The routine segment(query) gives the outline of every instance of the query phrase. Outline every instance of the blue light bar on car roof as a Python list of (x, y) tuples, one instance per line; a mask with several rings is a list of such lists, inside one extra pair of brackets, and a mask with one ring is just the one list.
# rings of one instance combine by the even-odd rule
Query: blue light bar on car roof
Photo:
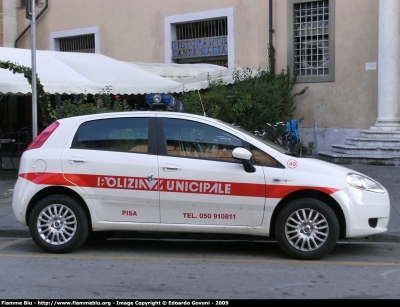
[(170, 111), (184, 112), (184, 108), (181, 102), (174, 98), (172, 95), (163, 93), (153, 93), (149, 94), (146, 94), (145, 99), (146, 103), (149, 104), (152, 109), (156, 109), (160, 107), (165, 108)]

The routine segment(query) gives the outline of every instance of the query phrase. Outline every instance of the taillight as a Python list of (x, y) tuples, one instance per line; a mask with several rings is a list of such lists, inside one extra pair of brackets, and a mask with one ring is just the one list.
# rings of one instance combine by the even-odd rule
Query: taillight
[(27, 148), (26, 150), (34, 149), (36, 148), (40, 148), (50, 136), (56, 129), (60, 124), (58, 121), (55, 121), (39, 134), (30, 144)]

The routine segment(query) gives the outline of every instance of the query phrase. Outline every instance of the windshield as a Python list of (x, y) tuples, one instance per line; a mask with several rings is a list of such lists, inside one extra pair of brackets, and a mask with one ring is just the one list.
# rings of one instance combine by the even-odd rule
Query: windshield
[(256, 135), (238, 126), (232, 125), (222, 121), (221, 122), (227, 125), (229, 125), (233, 128), (239, 131), (256, 139), (270, 147), (282, 153), (289, 154), (290, 154), (290, 152), (282, 147), (274, 143), (267, 138), (259, 136)]

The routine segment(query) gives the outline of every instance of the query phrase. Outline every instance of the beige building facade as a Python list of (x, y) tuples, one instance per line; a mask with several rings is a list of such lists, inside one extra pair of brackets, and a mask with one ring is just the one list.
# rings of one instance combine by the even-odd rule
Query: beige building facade
[(17, 15), (16, 4), (15, 0), (2, 0), (0, 3), (0, 46), (5, 47), (13, 47), (15, 38), (17, 37), (17, 18), (16, 20)]
[[(378, 117), (378, 76), (379, 0), (327, 0), (309, 1), (287, 0), (124, 0), (37, 0), (36, 47), (40, 50), (67, 50), (77, 43), (78, 36), (84, 40), (82, 51), (100, 53), (118, 60), (132, 62), (177, 63), (212, 63), (232, 68), (268, 68), (268, 47), (271, 42), (275, 49), (276, 73), (287, 67), (299, 69), (299, 76), (295, 91), (299, 91), (305, 86), (309, 87), (305, 94), (296, 99), (295, 118), (304, 118), (300, 125), (304, 142), (315, 141), (318, 145), (318, 150), (328, 150), (331, 143), (340, 142), (346, 135), (355, 136), (360, 129), (368, 129), (375, 124)], [(30, 21), (25, 18), (24, 0), (1, 0), (5, 3), (15, 2), (16, 29), (14, 47), (30, 49)]]

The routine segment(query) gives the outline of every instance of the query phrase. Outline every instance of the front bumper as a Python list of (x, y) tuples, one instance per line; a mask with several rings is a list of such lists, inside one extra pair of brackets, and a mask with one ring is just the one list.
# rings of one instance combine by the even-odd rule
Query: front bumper
[(390, 215), (390, 200), (388, 192), (382, 193), (376, 193), (354, 188), (350, 186), (346, 188), (334, 193), (331, 195), (341, 206), (345, 217), (346, 225), (346, 238), (364, 237), (385, 232), (388, 230), (388, 226)]

